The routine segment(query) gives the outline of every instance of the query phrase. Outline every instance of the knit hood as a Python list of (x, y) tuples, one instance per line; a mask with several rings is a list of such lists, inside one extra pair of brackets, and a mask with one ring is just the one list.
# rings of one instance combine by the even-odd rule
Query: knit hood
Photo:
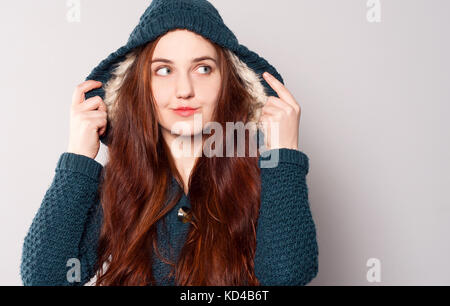
[(268, 96), (278, 96), (262, 77), (262, 73), (266, 71), (270, 73), (284, 84), (282, 77), (272, 65), (266, 60), (240, 43), (234, 34), (225, 24), (219, 13), (213, 5), (206, 0), (153, 0), (140, 18), (139, 22), (130, 35), (126, 44), (118, 49), (103, 60), (94, 68), (86, 79), (99, 81), (103, 83), (102, 87), (91, 90), (85, 94), (86, 99), (99, 95), (104, 101), (107, 107), (108, 119), (107, 129), (100, 139), (103, 144), (107, 145), (111, 142), (109, 130), (114, 123), (114, 115), (118, 91), (128, 69), (136, 58), (135, 48), (151, 42), (173, 29), (186, 29), (196, 33), (224, 48), (243, 83), (252, 98), (252, 104), (249, 122), (258, 122), (261, 114), (261, 109), (267, 101)]

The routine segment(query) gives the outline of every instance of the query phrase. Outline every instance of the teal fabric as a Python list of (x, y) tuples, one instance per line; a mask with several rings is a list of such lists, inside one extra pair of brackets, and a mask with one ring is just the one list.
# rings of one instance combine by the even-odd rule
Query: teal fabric
[[(94, 264), (97, 258), (96, 250), (102, 221), (102, 212), (98, 194), (99, 179), (103, 168), (101, 164), (86, 156), (65, 152), (59, 158), (52, 184), (48, 189), (24, 240), (20, 271), (24, 285), (48, 285), (77, 286), (85, 284), (94, 276)], [(315, 224), (309, 207), (306, 177), (309, 169), (309, 158), (301, 151), (282, 148), (268, 151), (279, 154), (279, 165), (273, 168), (261, 167), (261, 204), (257, 230), (257, 246), (254, 260), (256, 275), (262, 285), (306, 285), (318, 274), (318, 250)], [(281, 75), (265, 59), (241, 44), (233, 33), (224, 23), (217, 10), (207, 0), (153, 0), (141, 17), (125, 45), (112, 53), (95, 67), (86, 79), (101, 81), (104, 86), (111, 77), (113, 69), (135, 48), (150, 42), (171, 29), (182, 28), (191, 30), (232, 51), (259, 76), (266, 70), (283, 83)], [(167, 226), (169, 235), (161, 238), (160, 246), (173, 245), (173, 252), (164, 253), (175, 259), (184, 243), (189, 223), (183, 224), (177, 217), (178, 209), (183, 206), (190, 206), (189, 197), (184, 194), (177, 205), (163, 220)], [(174, 285), (173, 280), (164, 280), (170, 267), (154, 256), (153, 270), (159, 285)], [(81, 266), (81, 282), (69, 282), (67, 278), (68, 262), (71, 258), (79, 258)], [(86, 92), (86, 99), (95, 96), (105, 97), (104, 87)], [(279, 97), (262, 77), (261, 82), (268, 95)], [(108, 127), (100, 139), (107, 146), (110, 140)], [(172, 178), (171, 193), (182, 188)], [(162, 223), (158, 223), (158, 235), (162, 234)]]
[[(130, 35), (126, 44), (110, 54), (95, 67), (86, 78), (86, 80), (94, 80), (102, 82), (104, 86), (111, 77), (113, 71), (121, 61), (123, 61), (128, 53), (137, 47), (145, 44), (154, 40), (168, 31), (177, 28), (187, 29), (197, 33), (217, 44), (233, 52), (250, 68), (257, 74), (261, 76), (266, 71), (270, 73), (281, 82), (284, 83), (283, 79), (277, 70), (265, 59), (255, 52), (250, 50), (244, 45), (240, 44), (234, 33), (227, 27), (219, 13), (211, 3), (205, 0), (153, 0), (149, 6), (140, 18), (139, 22)], [(108, 145), (111, 141), (110, 127), (112, 123), (108, 121), (105, 133), (101, 135), (100, 140), (103, 144)], [(91, 90), (84, 95), (86, 99), (96, 96), (105, 97), (105, 92), (103, 87)], [(261, 83), (264, 87), (268, 95), (278, 97), (277, 93), (269, 86), (265, 80), (261, 77)]]
[[(52, 183), (48, 189), (23, 242), (23, 249), (20, 268), (21, 277), (24, 285), (65, 286), (80, 286), (85, 284), (95, 275), (94, 267), (97, 257), (97, 244), (102, 222), (102, 213), (98, 192), (99, 180), (102, 173), (103, 166), (95, 160), (86, 156), (65, 152), (59, 158)], [(318, 247), (316, 239), (316, 226), (309, 206), (307, 181), (306, 177), (309, 170), (309, 159), (302, 151), (282, 148), (269, 150), (268, 153), (279, 153), (279, 166), (272, 168), (261, 168), (261, 205), (257, 228), (257, 242), (255, 258), (255, 273), (262, 286), (297, 285), (306, 285), (318, 274)], [(164, 253), (176, 258), (184, 243), (190, 223), (182, 223), (177, 216), (178, 209), (183, 206), (190, 207), (189, 198), (184, 194), (174, 209), (163, 218), (167, 226), (169, 235), (162, 239), (159, 247), (170, 245), (174, 246), (172, 253)], [(160, 261), (158, 257), (154, 256), (153, 270), (158, 286), (174, 285), (173, 279), (164, 279), (171, 267)], [(78, 258), (81, 266), (81, 280), (77, 282), (68, 282), (67, 273), (72, 267), (66, 264), (72, 258)], [(175, 192), (182, 187), (172, 178), (171, 192)], [(161, 220), (158, 224), (158, 236), (162, 228)]]

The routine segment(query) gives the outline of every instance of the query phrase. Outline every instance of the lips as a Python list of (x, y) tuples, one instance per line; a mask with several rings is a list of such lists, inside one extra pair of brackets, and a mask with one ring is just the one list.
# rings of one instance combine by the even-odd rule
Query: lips
[(185, 107), (180, 107), (174, 110), (180, 111), (195, 110), (199, 108)]
[(193, 115), (198, 109), (199, 108), (185, 107), (180, 107), (176, 109), (174, 109), (174, 112), (181, 116), (186, 117)]

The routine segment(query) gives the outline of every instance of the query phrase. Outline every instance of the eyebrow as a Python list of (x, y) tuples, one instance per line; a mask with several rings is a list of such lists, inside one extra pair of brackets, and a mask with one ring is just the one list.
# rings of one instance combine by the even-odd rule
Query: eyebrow
[[(217, 61), (213, 58), (209, 56), (203, 56), (201, 57), (195, 58), (191, 61), (194, 63), (196, 63), (205, 60), (210, 60), (217, 64)], [(169, 60), (170, 59), (160, 58), (155, 58), (151, 61), (151, 65), (152, 64), (156, 62), (161, 62), (166, 63), (173, 64), (173, 61)]]

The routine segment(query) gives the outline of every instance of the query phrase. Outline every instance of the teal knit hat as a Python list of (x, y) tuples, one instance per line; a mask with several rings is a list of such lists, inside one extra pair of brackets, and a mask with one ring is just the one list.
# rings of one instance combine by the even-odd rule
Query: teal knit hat
[(207, 0), (153, 0), (140, 18), (139, 22), (132, 32), (125, 46), (121, 47), (103, 60), (92, 71), (86, 79), (99, 81), (103, 83), (102, 87), (91, 90), (85, 94), (86, 99), (99, 95), (107, 105), (108, 115), (108, 124), (105, 133), (100, 137), (100, 141), (107, 146), (110, 142), (110, 128), (114, 123), (114, 110), (116, 93), (127, 69), (135, 59), (133, 49), (153, 41), (162, 35), (173, 29), (186, 29), (194, 32), (225, 48), (229, 54), (238, 73), (255, 102), (250, 121), (258, 122), (261, 108), (266, 101), (268, 96), (278, 96), (262, 77), (262, 73), (266, 71), (270, 73), (283, 83), (283, 79), (274, 67), (268, 63), (265, 59), (238, 42), (234, 34), (225, 24), (217, 9)]

